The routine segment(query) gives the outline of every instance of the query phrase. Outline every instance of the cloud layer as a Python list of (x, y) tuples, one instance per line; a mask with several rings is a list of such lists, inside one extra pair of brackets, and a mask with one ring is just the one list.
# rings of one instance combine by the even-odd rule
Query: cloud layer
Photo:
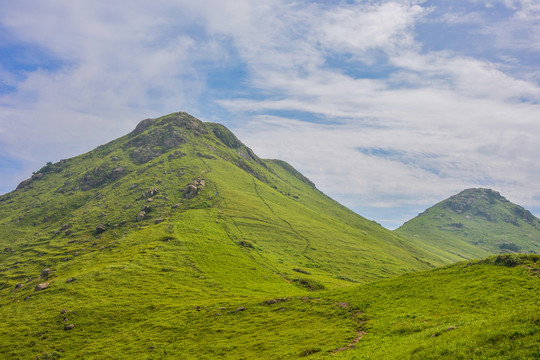
[(126, 133), (141, 119), (184, 109), (204, 119), (226, 123), (261, 156), (287, 160), (313, 180), (320, 189), (362, 214), (393, 228), (429, 205), (467, 187), (482, 186), (497, 189), (511, 200), (540, 211), (540, 165), (537, 161), (540, 104), (540, 7), (531, 0), (469, 0), (460, 3), (410, 0), (341, 2), (281, 1), (168, 1), (149, 4), (141, 1), (123, 1), (102, 5), (91, 2), (31, 1), (0, 4), (0, 47), (13, 54), (12, 60), (1, 62), (0, 113), (0, 167), (9, 175), (2, 190), (6, 191), (46, 161), (72, 156)]

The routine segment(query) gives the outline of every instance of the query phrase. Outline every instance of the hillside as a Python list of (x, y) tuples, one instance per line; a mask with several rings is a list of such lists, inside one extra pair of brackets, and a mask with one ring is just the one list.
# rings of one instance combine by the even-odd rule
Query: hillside
[(512, 203), (495, 191), (488, 189), (467, 189), (435, 205), (400, 227), (395, 232), (412, 240), (414, 244), (426, 250), (436, 254), (448, 262), (453, 262), (465, 259), (480, 258), (493, 254), (506, 253), (540, 253), (540, 220), (522, 207)]
[[(540, 289), (540, 255), (512, 255), (504, 254), (483, 259), (464, 262), (425, 272), (410, 274), (357, 287), (336, 291), (329, 296), (341, 304), (345, 303), (349, 313), (357, 319), (357, 334), (362, 335), (361, 340), (355, 343), (355, 348), (339, 353), (336, 358), (355, 359), (540, 359), (540, 300), (538, 296)], [(352, 333), (349, 339), (355, 339)]]
[[(307, 295), (324, 290), (350, 286), (441, 265), (442, 261), (376, 224), (350, 211), (317, 190), (313, 183), (283, 161), (260, 159), (222, 125), (202, 122), (185, 113), (175, 113), (161, 118), (144, 120), (129, 134), (80, 156), (44, 166), (11, 192), (0, 197), (0, 313), (5, 321), (0, 325), (1, 353), (5, 358), (73, 358), (82, 356), (116, 358), (150, 358), (146, 354), (167, 342), (175, 359), (201, 346), (200, 332), (205, 326), (198, 315), (229, 316), (226, 324), (242, 334), (252, 334), (254, 329), (242, 320), (244, 306), (270, 300)], [(273, 327), (291, 335), (286, 341), (293, 345), (325, 334), (331, 339), (340, 339), (347, 326), (336, 319), (331, 306), (323, 309), (300, 306), (297, 313), (276, 315)], [(237, 347), (251, 352), (242, 344), (230, 345), (230, 335), (223, 339), (219, 334), (228, 329), (208, 329), (220, 339), (225, 354)], [(257, 341), (264, 347), (273, 347), (262, 337)], [(305, 328), (302, 334), (295, 334), (296, 327)], [(217, 353), (207, 353), (204, 357), (213, 358)], [(319, 335), (319, 328), (328, 328)]]

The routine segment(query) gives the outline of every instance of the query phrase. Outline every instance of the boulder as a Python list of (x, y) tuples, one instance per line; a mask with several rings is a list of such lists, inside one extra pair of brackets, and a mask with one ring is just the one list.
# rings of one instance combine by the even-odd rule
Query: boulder
[(69, 324), (64, 326), (64, 330), (71, 330), (76, 326), (73, 324)]
[(107, 229), (106, 230), (106, 225), (102, 223), (98, 225), (95, 230), (97, 234), (100, 234), (106, 231)]
[(44, 283), (43, 283), (36, 285), (35, 290), (36, 291), (40, 291), (48, 288), (51, 285), (47, 282), (46, 282)]
[(189, 199), (191, 199), (195, 197), (198, 193), (198, 191), (197, 186), (194, 185), (190, 183), (191, 184), (188, 184), (184, 190), (184, 196)]
[(17, 283), (15, 286), (14, 290), (17, 290), (23, 287), (23, 284), (21, 283)]
[(138, 213), (138, 214), (136, 218), (137, 223), (138, 222), (144, 220), (144, 219), (146, 215), (146, 211), (142, 210)]
[(160, 218), (158, 218), (154, 220), (154, 224), (156, 225), (164, 221), (164, 219)]

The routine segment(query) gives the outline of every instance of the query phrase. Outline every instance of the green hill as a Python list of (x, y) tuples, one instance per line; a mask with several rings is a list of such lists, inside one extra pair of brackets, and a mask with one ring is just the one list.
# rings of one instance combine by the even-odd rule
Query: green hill
[[(80, 156), (44, 166), (11, 192), (0, 197), (0, 315), (4, 321), (0, 326), (0, 355), (6, 358), (175, 358), (213, 358), (227, 355), (237, 359), (274, 353), (292, 354), (299, 348), (318, 343), (323, 339), (337, 343), (349, 332), (351, 322), (341, 322), (342, 314), (335, 311), (333, 303), (313, 307), (296, 300), (311, 294), (430, 268), (442, 264), (441, 260), (387, 230), (347, 209), (318, 191), (310, 181), (284, 161), (260, 159), (222, 125), (202, 122), (184, 113), (175, 113), (161, 118), (144, 120), (129, 134)], [(241, 308), (269, 302), (293, 304), (283, 308), (256, 305), (261, 312), (252, 317)]]
[(394, 232), (411, 239), (413, 244), (433, 253), (450, 262), (466, 259), (478, 258), (500, 253), (540, 253), (540, 220), (522, 207), (512, 203), (495, 191), (488, 189), (468, 189), (435, 205), (413, 219), (407, 222)]

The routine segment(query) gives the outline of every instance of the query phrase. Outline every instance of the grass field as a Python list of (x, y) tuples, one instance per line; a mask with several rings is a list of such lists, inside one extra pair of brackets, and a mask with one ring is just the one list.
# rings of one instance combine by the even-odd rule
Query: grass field
[[(0, 198), (0, 359), (176, 359), (415, 358), (533, 358), (538, 355), (539, 308), (538, 259), (533, 256), (496, 257), (436, 269), (448, 260), (350, 211), (317, 190), (312, 183), (287, 164), (277, 160), (261, 160), (222, 126), (202, 123), (183, 112), (140, 124), (134, 132), (81, 156), (43, 167), (15, 191)], [(36, 291), (37, 284), (49, 284), (45, 290)]]

